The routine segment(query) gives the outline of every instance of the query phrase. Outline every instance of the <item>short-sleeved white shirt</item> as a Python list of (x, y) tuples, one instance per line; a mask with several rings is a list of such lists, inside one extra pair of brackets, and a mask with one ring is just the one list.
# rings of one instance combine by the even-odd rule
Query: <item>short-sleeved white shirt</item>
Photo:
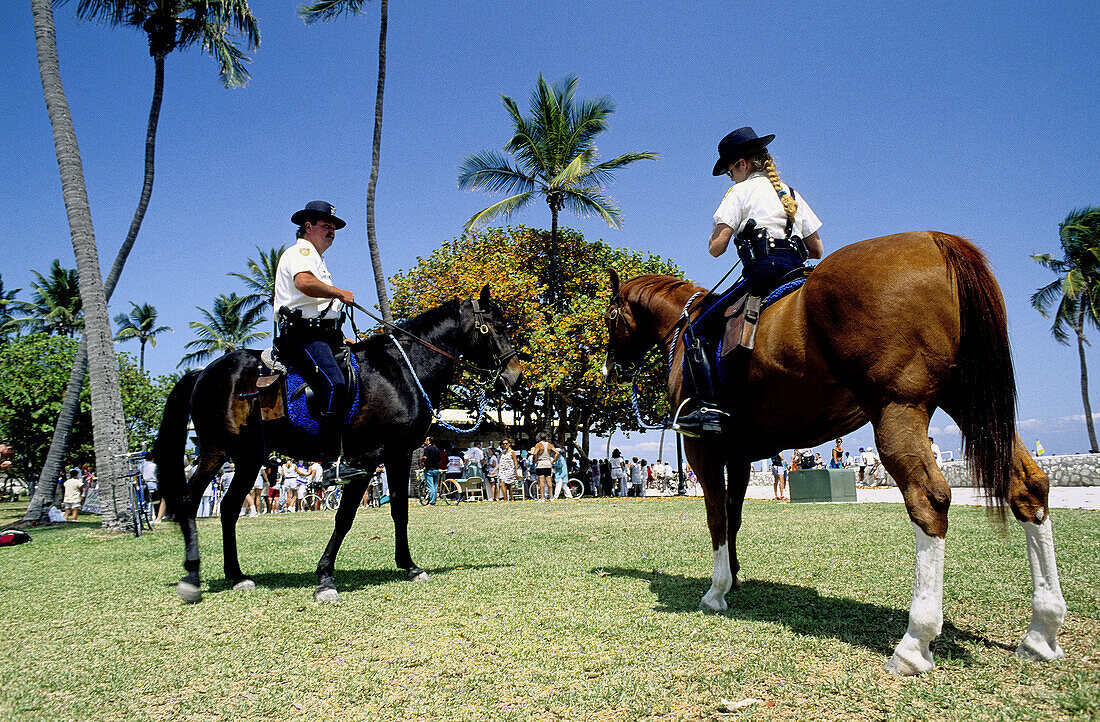
[[(735, 236), (740, 233), (749, 219), (755, 220), (757, 228), (767, 228), (773, 238), (784, 238), (786, 234), (787, 215), (776, 191), (767, 177), (761, 173), (755, 173), (746, 179), (730, 188), (714, 215), (714, 222), (727, 225), (733, 229)], [(800, 193), (796, 193), (797, 208), (792, 233), (805, 239), (818, 230), (822, 224)], [(786, 192), (790, 192), (789, 186), (780, 183)]]
[(300, 308), (304, 318), (314, 318), (324, 312), (324, 318), (339, 318), (342, 307), (340, 300), (312, 297), (302, 292), (294, 285), (294, 278), (297, 273), (309, 271), (321, 281), (330, 285), (334, 284), (321, 254), (307, 239), (298, 239), (296, 244), (286, 249), (280, 257), (275, 281), (274, 308), (277, 314), (279, 309), (284, 307), (292, 311)]

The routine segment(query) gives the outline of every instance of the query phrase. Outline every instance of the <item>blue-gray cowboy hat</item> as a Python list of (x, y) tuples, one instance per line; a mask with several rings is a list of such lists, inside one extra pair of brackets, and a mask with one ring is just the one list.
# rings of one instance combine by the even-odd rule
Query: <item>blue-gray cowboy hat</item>
[(738, 160), (753, 152), (765, 148), (775, 137), (774, 133), (759, 138), (751, 127), (742, 127), (726, 135), (718, 144), (719, 158), (713, 169), (713, 175), (718, 176), (724, 174), (729, 164)]
[(311, 201), (306, 204), (305, 208), (294, 213), (291, 217), (291, 222), (296, 225), (300, 226), (307, 222), (315, 222), (319, 219), (324, 218), (330, 220), (334, 225), (337, 230), (341, 229), (346, 226), (346, 222), (339, 218), (333, 215), (334, 208), (329, 202), (319, 201)]

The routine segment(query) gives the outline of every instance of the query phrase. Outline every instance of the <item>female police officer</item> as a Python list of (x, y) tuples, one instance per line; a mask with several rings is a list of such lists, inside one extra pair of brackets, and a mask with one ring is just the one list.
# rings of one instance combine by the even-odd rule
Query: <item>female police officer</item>
[[(803, 265), (807, 258), (822, 258), (823, 246), (817, 232), (821, 223), (805, 201), (780, 180), (775, 164), (766, 147), (774, 138), (774, 133), (759, 138), (751, 127), (742, 127), (726, 135), (718, 144), (719, 158), (712, 169), (715, 177), (726, 173), (734, 182), (714, 215), (714, 227), (709, 242), (709, 252), (715, 257), (723, 255), (732, 239), (743, 264), (743, 281), (733, 288), (732, 298), (748, 291), (747, 317), (759, 312), (760, 298), (775, 288), (788, 272)], [(678, 417), (674, 425), (675, 430), (690, 436), (721, 432), (721, 422), (729, 415), (717, 407), (709, 360), (698, 338), (689, 327), (685, 332), (686, 358), (698, 402), (697, 409)]]

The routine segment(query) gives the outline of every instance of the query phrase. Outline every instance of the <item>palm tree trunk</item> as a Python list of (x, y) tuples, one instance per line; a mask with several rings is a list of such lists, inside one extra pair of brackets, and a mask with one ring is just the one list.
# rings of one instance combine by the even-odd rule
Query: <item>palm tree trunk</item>
[(1075, 330), (1077, 335), (1081, 370), (1081, 385), (1086, 425), (1089, 437), (1090, 453), (1098, 453), (1098, 447), (1088, 391), (1088, 382), (1085, 352), (1084, 321), (1086, 304), (1081, 303), (1078, 318), (1078, 324)]
[[(53, 504), (55, 483), (60, 474), (68, 441), (79, 405), (79, 399), (87, 368), (87, 345), (82, 338), (76, 355), (47, 457), (26, 513), (21, 521), (25, 524), (34, 525), (48, 522), (48, 508)], [(163, 96), (164, 74), (164, 55), (154, 57), (155, 69), (154, 89), (147, 128), (144, 181), (136, 210), (126, 237), (116, 256), (104, 284), (105, 299), (109, 301), (139, 231), (150, 200), (154, 177), (155, 142)], [(144, 342), (141, 353), (141, 366), (143, 372)]]
[(552, 216), (551, 239), (549, 257), (549, 273), (550, 277), (548, 283), (549, 298), (550, 304), (555, 311), (559, 310), (559, 295), (557, 291), (557, 285), (558, 275), (557, 264), (558, 208), (554, 201), (551, 205)]
[(51, 0), (31, 0), (38, 62), (48, 116), (52, 127), (63, 194), (78, 273), (80, 290), (85, 316), (84, 339), (87, 345), (91, 384), (93, 433), (96, 457), (96, 471), (99, 482), (103, 527), (109, 529), (120, 528), (129, 521), (128, 489), (122, 477), (120, 460), (116, 456), (126, 452), (127, 446), (118, 375), (109, 318), (78, 145), (58, 66)]
[(392, 323), (392, 314), (389, 303), (385, 277), (382, 267), (375, 231), (375, 192), (379, 168), (381, 133), (383, 114), (383, 101), (385, 78), (387, 18), (388, 14), (388, 0), (381, 0), (380, 7), (381, 17), (379, 37), (378, 62), (378, 74), (375, 117), (372, 152), (372, 164), (367, 193), (367, 231), (368, 243), (379, 302), (379, 307), (383, 320)]
[(146, 342), (143, 338), (140, 342), (139, 361), (139, 369), (142, 374), (144, 374), (144, 355)]

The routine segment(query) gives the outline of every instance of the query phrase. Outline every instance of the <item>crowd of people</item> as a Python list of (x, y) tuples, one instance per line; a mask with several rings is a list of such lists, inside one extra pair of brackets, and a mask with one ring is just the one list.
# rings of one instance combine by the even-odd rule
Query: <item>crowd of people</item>
[[(643, 458), (623, 456), (618, 448), (606, 459), (585, 459), (576, 450), (571, 454), (542, 434), (530, 449), (516, 449), (514, 441), (506, 439), (495, 445), (474, 441), (466, 447), (426, 439), (414, 456), (410, 477), (423, 477), (433, 503), (437, 501), (439, 480), (446, 478), (462, 481), (464, 493), (473, 489), (479, 498), (492, 501), (527, 499), (550, 502), (563, 498), (573, 498), (569, 479), (581, 481), (584, 493), (591, 496), (643, 497), (647, 489), (666, 494), (676, 494), (680, 487), (675, 470), (666, 462), (651, 463)], [(239, 515), (252, 516), (321, 510), (325, 491), (333, 484), (325, 479), (326, 465), (316, 461), (272, 457), (262, 466), (244, 500)], [(87, 463), (66, 472), (57, 482), (66, 521), (75, 521), (96, 488), (96, 477)], [(155, 526), (168, 516), (167, 504), (160, 492), (157, 465), (150, 456), (141, 456), (133, 473), (140, 477)], [(198, 517), (220, 516), (223, 497), (237, 473), (233, 462), (227, 462), (202, 491), (197, 512)], [(389, 483), (384, 465), (378, 465), (371, 483), (381, 489), (375, 503), (386, 503), (389, 498)], [(184, 459), (184, 473), (189, 480), (196, 469), (196, 460), (189, 454)], [(696, 482), (690, 468), (685, 468), (685, 481), (689, 494)], [(361, 504), (368, 506), (370, 487)]]

